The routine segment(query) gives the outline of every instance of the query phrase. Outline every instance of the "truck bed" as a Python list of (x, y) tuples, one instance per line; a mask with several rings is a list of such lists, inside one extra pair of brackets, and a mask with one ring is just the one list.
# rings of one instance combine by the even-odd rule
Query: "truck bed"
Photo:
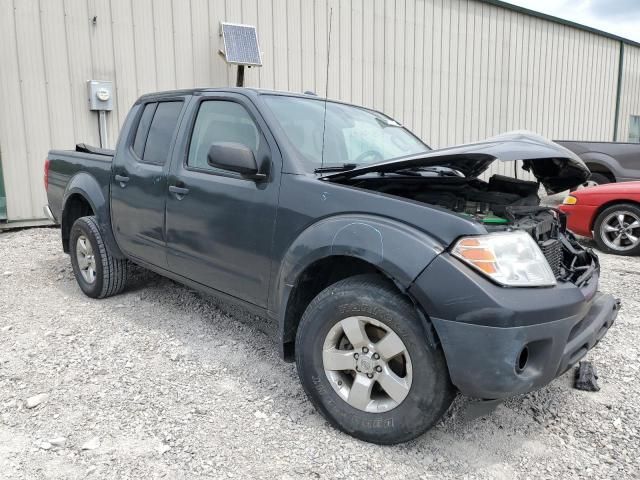
[(111, 172), (111, 165), (114, 154), (114, 150), (94, 149), (95, 153), (88, 153), (84, 151), (77, 151), (84, 146), (77, 146), (75, 150), (53, 150), (48, 153), (49, 167), (49, 185), (47, 190), (49, 206), (55, 218), (60, 221), (63, 200), (66, 192), (74, 187), (70, 184), (77, 175), (88, 175), (93, 177), (97, 180), (97, 184), (101, 186), (104, 198), (108, 198)]

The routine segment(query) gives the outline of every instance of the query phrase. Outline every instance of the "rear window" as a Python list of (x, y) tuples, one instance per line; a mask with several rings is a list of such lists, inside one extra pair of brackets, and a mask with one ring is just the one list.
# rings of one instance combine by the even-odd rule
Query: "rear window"
[[(162, 102), (155, 104), (150, 104), (146, 106), (141, 118), (136, 135), (133, 148), (136, 154), (144, 162), (159, 165), (164, 165), (168, 157), (170, 145), (174, 138), (178, 123), (178, 119), (184, 102), (178, 101), (172, 102)], [(149, 130), (145, 140), (145, 128)], [(150, 122), (149, 126), (145, 127), (145, 123)]]
[(144, 150), (150, 125), (158, 103), (151, 103), (146, 105), (140, 119), (133, 145), (133, 150), (140, 160), (143, 158)]

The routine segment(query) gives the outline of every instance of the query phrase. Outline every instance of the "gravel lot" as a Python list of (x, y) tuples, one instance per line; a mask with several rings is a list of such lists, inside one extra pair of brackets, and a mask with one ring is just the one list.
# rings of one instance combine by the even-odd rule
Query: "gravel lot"
[(0, 477), (5, 478), (326, 478), (454, 478), (640, 478), (640, 374), (639, 259), (602, 255), (602, 289), (623, 298), (623, 309), (610, 333), (588, 357), (599, 369), (601, 392), (591, 393), (573, 390), (571, 372), (538, 392), (512, 399), (487, 417), (467, 422), (462, 415), (467, 400), (458, 398), (444, 420), (419, 440), (401, 446), (383, 447), (363, 443), (331, 429), (312, 408), (299, 385), (294, 365), (280, 361), (274, 336), (266, 334), (274, 326), (149, 272), (139, 272), (132, 285), (123, 295), (96, 301), (83, 296), (75, 282), (68, 257), (61, 252), (58, 230), (46, 228), (0, 233)]

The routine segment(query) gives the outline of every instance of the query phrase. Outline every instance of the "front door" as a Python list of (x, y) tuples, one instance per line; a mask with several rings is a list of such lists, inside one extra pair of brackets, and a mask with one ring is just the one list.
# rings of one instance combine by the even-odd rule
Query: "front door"
[[(266, 307), (267, 303), (271, 263), (271, 247), (276, 215), (281, 163), (272, 137), (265, 134), (266, 128), (254, 106), (240, 94), (216, 94), (201, 99), (190, 107), (195, 114), (195, 119), (189, 128), (190, 134), (186, 136), (182, 156), (176, 155), (169, 179), (166, 220), (169, 269), (202, 284), (261, 307)], [(258, 163), (268, 169), (267, 178), (257, 181), (244, 178), (239, 174), (210, 166), (207, 161), (208, 149), (215, 142), (230, 142), (243, 144), (252, 150)]]
[(157, 266), (166, 268), (166, 244), (164, 232), (165, 208), (167, 193), (167, 176), (169, 165), (168, 159), (175, 140), (179, 117), (185, 102), (181, 100), (148, 103), (137, 106), (135, 130), (125, 144), (119, 147), (115, 159), (111, 187), (111, 216), (114, 235), (121, 250), (128, 255), (140, 259)]

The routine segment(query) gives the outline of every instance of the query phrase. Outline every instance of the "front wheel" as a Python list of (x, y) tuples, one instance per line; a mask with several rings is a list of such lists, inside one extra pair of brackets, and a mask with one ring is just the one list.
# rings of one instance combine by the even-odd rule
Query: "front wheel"
[(87, 216), (77, 219), (71, 227), (69, 249), (74, 275), (82, 291), (88, 296), (94, 298), (104, 298), (119, 293), (124, 289), (127, 278), (127, 260), (114, 258), (106, 247), (94, 216)]
[(361, 440), (382, 444), (395, 444), (416, 438), (438, 421), (452, 402), (455, 392), (450, 382), (443, 351), (429, 344), (420, 320), (410, 302), (398, 292), (390, 282), (376, 275), (362, 275), (343, 280), (323, 290), (310, 304), (303, 315), (296, 338), (296, 362), (301, 383), (314, 406), (332, 425)]
[(594, 239), (600, 249), (608, 253), (612, 253), (620, 255), (640, 255), (640, 207), (633, 204), (623, 203), (610, 206), (602, 211), (598, 216), (594, 224)]

